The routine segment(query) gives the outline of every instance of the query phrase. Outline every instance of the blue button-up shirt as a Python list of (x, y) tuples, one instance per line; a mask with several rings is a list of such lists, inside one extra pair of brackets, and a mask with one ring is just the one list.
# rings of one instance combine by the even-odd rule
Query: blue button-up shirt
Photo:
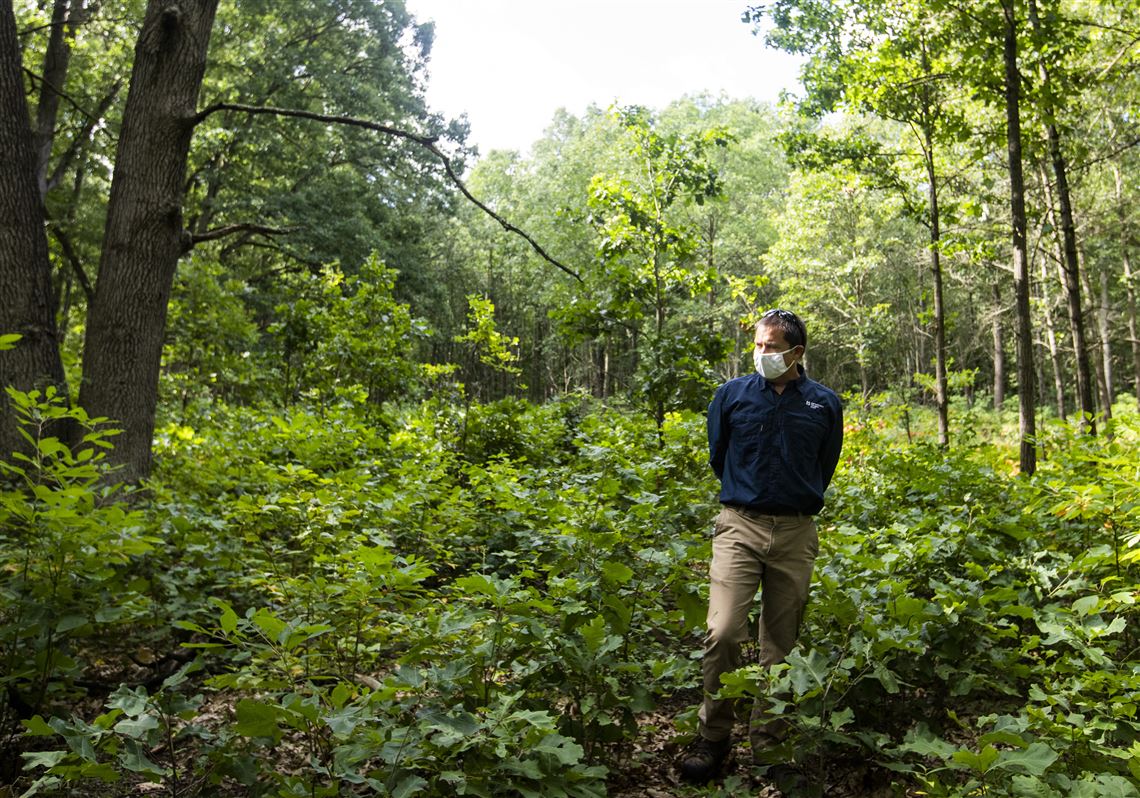
[(721, 481), (720, 502), (763, 513), (794, 513), (815, 514), (822, 508), (824, 493), (831, 480), (840, 455), (843, 431), (842, 408), (839, 398), (832, 390), (812, 380), (801, 370), (799, 378), (786, 384), (781, 395), (757, 372), (728, 381), (718, 389), (709, 408), (707, 422), (711, 467)]

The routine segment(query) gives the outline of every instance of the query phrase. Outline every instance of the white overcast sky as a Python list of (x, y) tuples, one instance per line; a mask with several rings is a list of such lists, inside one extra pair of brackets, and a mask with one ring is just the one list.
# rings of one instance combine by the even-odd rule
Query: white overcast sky
[(767, 48), (739, 18), (750, 0), (407, 0), (408, 9), (421, 21), (436, 21), (427, 97), (431, 108), (453, 118), (466, 111), (471, 125), (471, 140), (485, 153), (492, 149), (514, 149), (524, 152), (539, 138), (559, 107), (580, 116), (592, 102), (604, 108), (615, 102), (660, 108), (684, 95), (705, 91), (738, 99), (776, 100), (781, 89), (797, 90), (798, 60)]

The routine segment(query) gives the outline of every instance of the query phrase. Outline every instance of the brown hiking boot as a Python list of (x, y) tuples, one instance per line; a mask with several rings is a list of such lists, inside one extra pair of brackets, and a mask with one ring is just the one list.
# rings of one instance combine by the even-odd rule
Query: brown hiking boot
[(718, 774), (731, 748), (731, 739), (727, 738), (715, 742), (699, 736), (688, 747), (682, 755), (680, 762), (680, 772), (683, 779), (692, 783), (704, 783), (713, 778)]

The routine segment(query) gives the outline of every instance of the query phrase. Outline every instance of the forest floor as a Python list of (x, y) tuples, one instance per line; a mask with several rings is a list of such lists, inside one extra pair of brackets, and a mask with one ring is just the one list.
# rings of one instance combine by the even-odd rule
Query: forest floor
[[(745, 722), (738, 723), (733, 750), (717, 778), (706, 785), (691, 785), (681, 780), (677, 764), (691, 737), (678, 730), (680, 716), (692, 712), (699, 698), (699, 690), (683, 690), (663, 699), (655, 711), (638, 715), (638, 736), (611, 765), (608, 791), (611, 798), (697, 798), (701, 796), (768, 798), (890, 798), (898, 794), (890, 786), (890, 774), (864, 759), (835, 758), (805, 762), (799, 769), (808, 776), (809, 787), (805, 790), (784, 792), (758, 767), (753, 765)], [(109, 798), (113, 796), (166, 794), (170, 787), (128, 774), (126, 783), (106, 784), (88, 781), (70, 793), (77, 798)], [(216, 693), (202, 706), (197, 722), (221, 726), (232, 712), (232, 697)], [(139, 676), (143, 670), (124, 661), (119, 663), (122, 672), (100, 674), (107, 685)], [(302, 767), (303, 753), (286, 739), (276, 753)], [(199, 786), (218, 797), (239, 798), (244, 789), (231, 784), (229, 788)], [(89, 699), (76, 708), (82, 716), (93, 717), (100, 711), (102, 700)], [(190, 761), (178, 763), (183, 773), (193, 769)], [(192, 782), (183, 786), (193, 795), (197, 790)], [(0, 797), (7, 795), (0, 786)]]
[(897, 794), (890, 787), (890, 775), (864, 759), (839, 759), (806, 763), (801, 768), (810, 785), (804, 790), (784, 792), (752, 762), (745, 724), (738, 724), (733, 750), (717, 779), (705, 786), (689, 785), (681, 780), (677, 763), (690, 737), (677, 733), (674, 717), (691, 707), (694, 696), (680, 695), (654, 712), (639, 717), (639, 736), (628, 759), (614, 767), (608, 784), (611, 798), (668, 798), (710, 795), (761, 798), (887, 798)]

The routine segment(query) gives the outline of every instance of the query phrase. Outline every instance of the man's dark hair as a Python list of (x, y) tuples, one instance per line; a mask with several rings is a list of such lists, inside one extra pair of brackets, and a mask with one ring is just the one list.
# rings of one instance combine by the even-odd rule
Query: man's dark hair
[(779, 309), (773, 309), (765, 312), (756, 325), (770, 325), (779, 329), (787, 342), (793, 346), (802, 346), (806, 348), (807, 338), (806, 327), (800, 318), (790, 311)]

